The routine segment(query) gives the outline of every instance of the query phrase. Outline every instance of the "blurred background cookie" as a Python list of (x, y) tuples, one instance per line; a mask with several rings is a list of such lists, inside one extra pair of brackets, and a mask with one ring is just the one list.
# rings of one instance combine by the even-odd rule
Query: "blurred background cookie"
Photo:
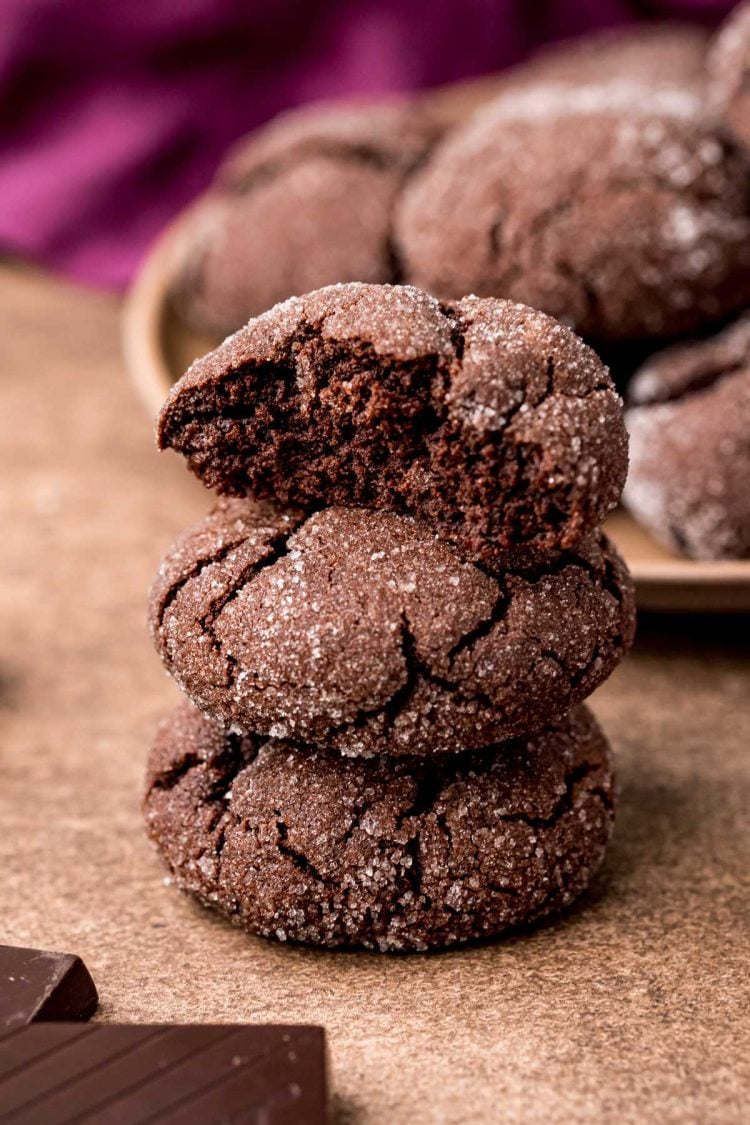
[(706, 50), (709, 42), (709, 32), (695, 25), (673, 22), (650, 24), (644, 23), (595, 31), (579, 37), (543, 46), (528, 58), (497, 77), (497, 94), (543, 84), (559, 84), (561, 101), (565, 96), (564, 87), (600, 85), (604, 82), (632, 83), (638, 90), (668, 86), (690, 88), (698, 92), (703, 85)]
[(697, 91), (700, 86), (707, 35), (698, 28), (676, 24), (610, 30), (547, 48), (504, 74), (395, 102), (316, 104), (280, 116), (239, 144), (219, 171), (214, 186), (196, 210), (184, 260), (174, 292), (181, 314), (194, 326), (224, 335), (281, 299), (332, 283), (354, 280), (377, 282), (401, 280), (404, 271), (393, 240), (392, 217), (395, 202), (407, 181), (448, 126), (458, 126), (494, 95), (534, 91), (565, 106), (584, 89), (607, 82), (642, 99), (646, 90)]
[(700, 559), (743, 558), (750, 556), (750, 314), (709, 340), (672, 348), (652, 358), (634, 380), (630, 392), (631, 407), (625, 415), (630, 435), (630, 468), (624, 496), (630, 511), (663, 543), (676, 552)]
[(392, 245), (392, 213), (396, 196), (443, 128), (439, 120), (419, 105), (407, 101), (390, 104), (348, 104), (311, 106), (282, 115), (239, 146), (219, 172), (215, 187), (199, 208), (183, 271), (175, 296), (186, 320), (224, 335), (283, 299), (339, 281), (392, 282), (399, 278)]
[(615, 81), (574, 88), (563, 98), (558, 87), (534, 86), (502, 95), (439, 145), (400, 196), (396, 221), (397, 248), (408, 281), (447, 299), (470, 291), (485, 296), (505, 296), (541, 308), (568, 323), (585, 336), (603, 341), (669, 337), (698, 330), (750, 302), (750, 193), (746, 161), (717, 131), (692, 90), (668, 87), (658, 89)]
[(721, 116), (725, 124), (736, 140), (750, 152), (750, 3), (743, 3), (733, 11), (717, 34), (711, 46), (707, 61), (708, 78), (707, 91), (710, 104)]

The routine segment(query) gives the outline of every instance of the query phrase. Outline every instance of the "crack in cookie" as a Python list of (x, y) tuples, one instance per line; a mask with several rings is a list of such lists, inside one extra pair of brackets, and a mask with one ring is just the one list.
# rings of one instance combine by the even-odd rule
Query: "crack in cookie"
[(328, 946), (403, 950), (441, 947), (495, 935), (560, 909), (584, 889), (600, 862), (613, 824), (614, 783), (607, 744), (589, 712), (581, 707), (540, 735), (502, 747), (425, 762), (413, 759), (343, 760), (321, 749), (302, 754), (286, 743), (251, 738), (253, 749), (245, 761), (226, 749), (224, 731), (185, 702), (159, 732), (151, 760), (145, 808), (148, 831), (180, 886), (251, 932)]
[[(247, 500), (225, 500), (201, 523), (184, 534), (165, 559), (150, 602), (154, 641), (170, 673), (200, 707), (226, 724), (307, 745), (329, 746), (349, 755), (398, 754), (410, 756), (471, 750), (539, 729), (583, 699), (607, 677), (631, 645), (634, 626), (633, 590), (622, 561), (605, 538), (593, 538), (546, 569), (489, 574), (471, 564), (422, 523), (385, 512), (330, 508), (309, 517), (278, 517)], [(218, 561), (209, 561), (209, 544), (214, 544)]]

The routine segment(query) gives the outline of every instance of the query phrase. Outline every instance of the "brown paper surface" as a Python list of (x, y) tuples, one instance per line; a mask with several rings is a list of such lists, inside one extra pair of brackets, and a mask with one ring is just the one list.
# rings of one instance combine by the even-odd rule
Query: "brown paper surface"
[(174, 457), (155, 453), (148, 420), (118, 357), (118, 302), (20, 270), (1, 271), (0, 473), (0, 903), (3, 941), (77, 952), (83, 956), (100, 988), (102, 1021), (320, 1021), (328, 1030), (338, 1120), (358, 1122), (741, 1122), (750, 1096), (750, 644), (747, 620), (644, 622), (635, 653), (592, 701), (618, 753), (622, 795), (617, 831), (605, 868), (583, 903), (552, 924), (498, 944), (441, 955), (400, 957), (322, 953), (249, 939), (164, 885), (164, 872), (142, 833), (139, 806), (143, 764), (156, 723), (178, 697), (151, 649), (144, 622), (147, 589), (161, 553), (182, 526), (205, 511), (209, 499)]

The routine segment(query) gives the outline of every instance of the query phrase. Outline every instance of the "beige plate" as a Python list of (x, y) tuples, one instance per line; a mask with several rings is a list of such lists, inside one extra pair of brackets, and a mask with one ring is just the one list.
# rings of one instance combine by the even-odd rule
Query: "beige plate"
[[(195, 358), (215, 346), (216, 340), (192, 331), (176, 314), (169, 300), (169, 289), (189, 233), (191, 214), (189, 209), (165, 233), (152, 250), (126, 300), (123, 323), (123, 345), (127, 367), (149, 412), (155, 416), (172, 384)], [(627, 560), (636, 583), (638, 605), (642, 609), (661, 611), (750, 611), (750, 561), (702, 562), (676, 557), (657, 544), (626, 512), (619, 510), (609, 519), (607, 529)]]

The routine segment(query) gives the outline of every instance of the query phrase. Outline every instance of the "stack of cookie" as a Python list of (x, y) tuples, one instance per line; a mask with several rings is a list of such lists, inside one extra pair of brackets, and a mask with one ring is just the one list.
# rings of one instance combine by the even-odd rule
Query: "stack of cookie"
[(603, 855), (613, 822), (613, 778), (607, 742), (581, 701), (609, 675), (632, 643), (634, 602), (627, 570), (598, 527), (621, 493), (628, 461), (621, 406), (606, 369), (591, 349), (549, 316), (505, 300), (466, 298), (448, 306), (412, 287), (350, 283), (291, 299), (255, 319), (189, 370), (170, 395), (159, 418), (159, 443), (182, 453), (202, 482), (226, 496), (202, 523), (184, 533), (164, 559), (151, 596), (153, 638), (166, 667), (189, 698), (160, 730), (150, 763), (146, 803), (147, 829), (181, 886), (252, 932), (332, 947), (361, 946), (389, 950), (437, 948), (494, 935), (562, 908), (585, 887)]

